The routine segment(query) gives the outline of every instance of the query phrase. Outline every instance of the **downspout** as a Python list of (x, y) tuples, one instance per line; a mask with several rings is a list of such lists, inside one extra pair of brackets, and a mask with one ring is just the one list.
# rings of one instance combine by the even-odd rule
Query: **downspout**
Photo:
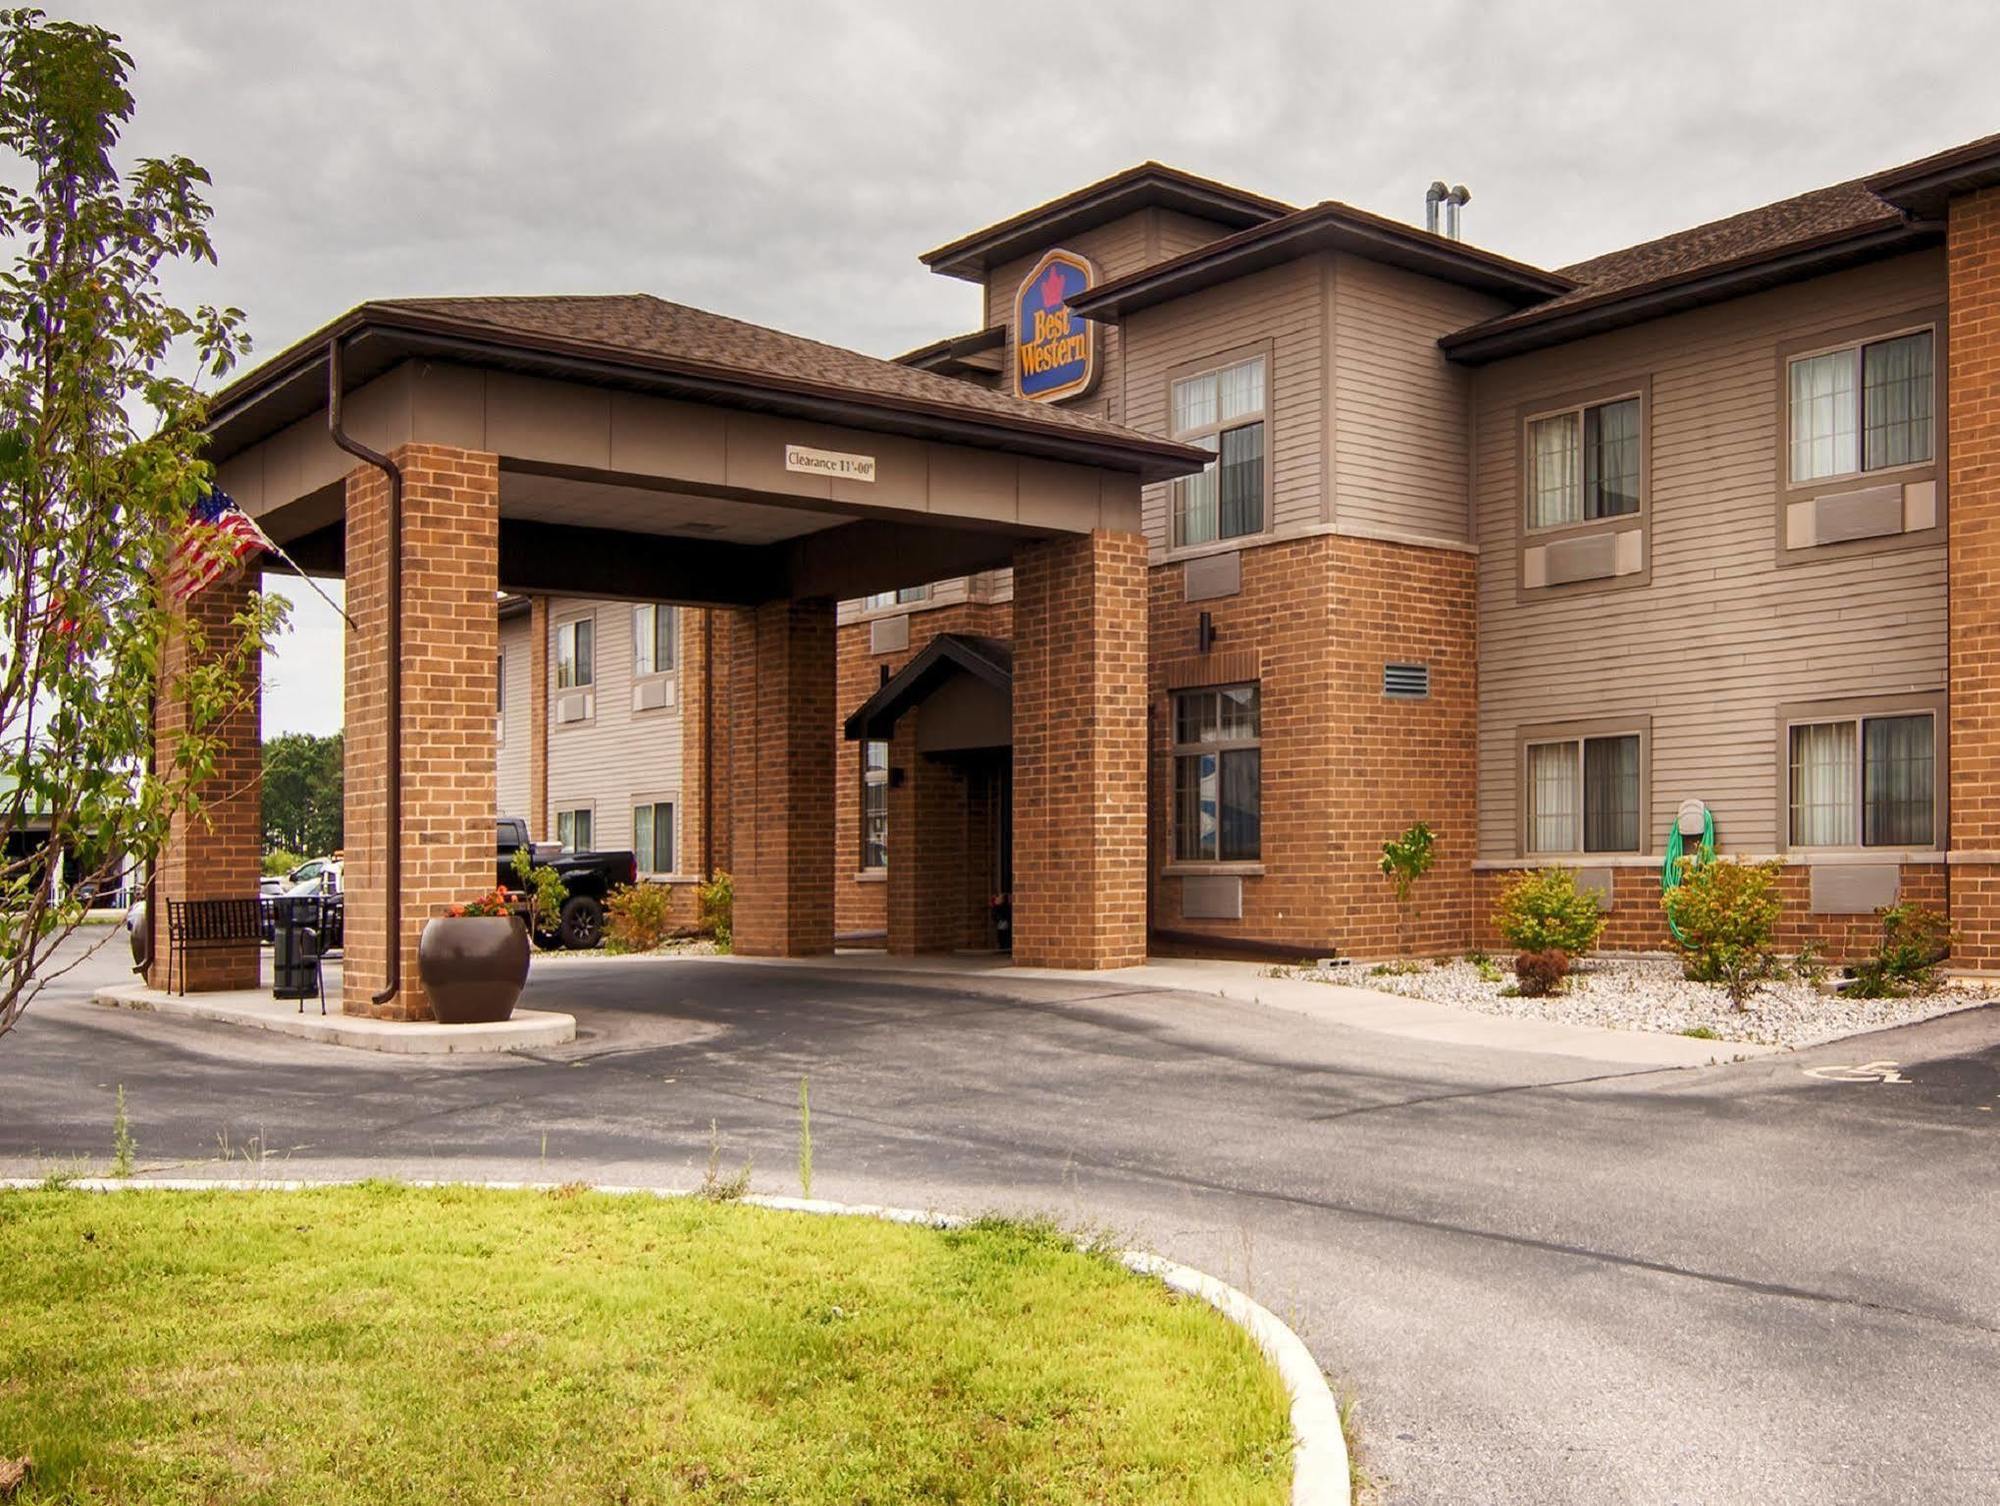
[(716, 781), (714, 758), (715, 701), (718, 681), (715, 663), (715, 609), (706, 607), (703, 611), (703, 665), (707, 683), (703, 688), (702, 751), (703, 784), (701, 829), (702, 833), (701, 874), (704, 882), (712, 881), (715, 873), (714, 796)]
[(385, 812), (386, 837), (385, 874), (387, 965), (386, 986), (371, 998), (371, 1005), (380, 1009), (400, 992), (401, 935), (400, 918), (401, 882), (401, 644), (403, 475), (394, 461), (347, 435), (342, 426), (342, 344), (337, 336), (327, 344), (329, 434), (337, 447), (381, 471), (388, 482), (387, 555), (387, 684)]

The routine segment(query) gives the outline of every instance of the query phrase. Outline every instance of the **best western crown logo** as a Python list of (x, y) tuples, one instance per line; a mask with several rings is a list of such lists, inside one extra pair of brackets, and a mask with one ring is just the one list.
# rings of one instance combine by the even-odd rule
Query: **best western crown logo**
[(1096, 378), (1097, 330), (1095, 324), (1073, 313), (1067, 302), (1091, 288), (1096, 278), (1091, 262), (1076, 253), (1058, 249), (1048, 252), (1022, 282), (1016, 300), (1015, 377), (1018, 395), (1042, 402), (1075, 395), (1091, 388)]

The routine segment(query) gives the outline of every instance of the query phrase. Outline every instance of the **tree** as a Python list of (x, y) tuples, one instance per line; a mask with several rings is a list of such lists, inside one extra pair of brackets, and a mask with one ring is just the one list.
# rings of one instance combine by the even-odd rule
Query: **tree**
[(286, 733), (263, 743), (262, 824), (265, 845), (308, 856), (327, 855), (339, 849), (343, 841), (344, 740), (339, 733), (324, 737), (303, 733)]
[[(215, 768), (218, 725), (259, 689), (248, 669), (281, 619), (282, 605), (256, 598), (216, 642), (175, 614), (164, 587), (168, 557), (211, 477), (200, 457), (204, 403), (195, 382), (223, 375), (247, 346), (238, 309), (178, 308), (161, 292), (160, 269), (178, 261), (213, 261), (203, 170), (183, 157), (138, 160), (121, 174), (113, 155), (135, 105), (126, 84), (133, 62), (104, 28), (48, 20), (37, 10), (0, 10), (0, 154), (0, 233), (9, 263), (0, 272), (0, 840), (0, 1027), (3, 1034), (49, 979), (52, 952), (79, 924), (89, 890), (115, 883), (128, 859), (155, 855), (177, 813), (199, 814), (198, 789)], [(186, 705), (186, 723), (153, 754), (154, 695), (175, 695)], [(169, 633), (186, 633), (188, 669), (159, 684)], [(59, 881), (65, 862), (77, 873), (76, 888)], [(195, 381), (171, 374), (180, 363), (193, 364)]]

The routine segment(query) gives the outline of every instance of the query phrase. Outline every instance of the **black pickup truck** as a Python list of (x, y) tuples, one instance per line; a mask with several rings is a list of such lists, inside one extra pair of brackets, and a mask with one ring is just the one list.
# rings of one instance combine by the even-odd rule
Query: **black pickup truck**
[(593, 949), (602, 941), (605, 897), (615, 888), (638, 882), (638, 866), (635, 852), (564, 852), (558, 847), (531, 843), (525, 819), (501, 817), (497, 819), (498, 883), (512, 893), (525, 893), (525, 886), (514, 868), (515, 854), (525, 846), (535, 867), (552, 866), (570, 894), (553, 929), (536, 933), (535, 942), (546, 949), (560, 946), (572, 949)]

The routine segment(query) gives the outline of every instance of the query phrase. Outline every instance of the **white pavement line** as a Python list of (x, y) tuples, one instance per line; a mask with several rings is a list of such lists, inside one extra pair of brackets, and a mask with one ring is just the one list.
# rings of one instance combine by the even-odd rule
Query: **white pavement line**
[[(1290, 1420), (1294, 1436), (1292, 1506), (1350, 1506), (1352, 1495), (1349, 1462), (1337, 1404), (1316, 1360), (1302, 1339), (1278, 1317), (1239, 1290), (1199, 1270), (1144, 1252), (1126, 1249), (1114, 1256), (1129, 1270), (1204, 1301), (1247, 1333), (1278, 1371), (1291, 1399)], [(77, 1178), (60, 1182), (64, 1189), (89, 1192), (160, 1191), (294, 1191), (361, 1184), (369, 1178), (285, 1179)], [(732, 1200), (771, 1210), (822, 1216), (867, 1217), (897, 1223), (945, 1229), (964, 1228), (974, 1221), (964, 1216), (878, 1205), (851, 1205), (825, 1200), (751, 1194)], [(697, 1195), (693, 1190), (626, 1185), (504, 1180), (398, 1179), (393, 1184), (415, 1188), (473, 1187), (486, 1190), (546, 1192), (581, 1185), (607, 1195), (685, 1198)], [(48, 1178), (0, 1177), (0, 1190), (36, 1190), (48, 1185)]]

